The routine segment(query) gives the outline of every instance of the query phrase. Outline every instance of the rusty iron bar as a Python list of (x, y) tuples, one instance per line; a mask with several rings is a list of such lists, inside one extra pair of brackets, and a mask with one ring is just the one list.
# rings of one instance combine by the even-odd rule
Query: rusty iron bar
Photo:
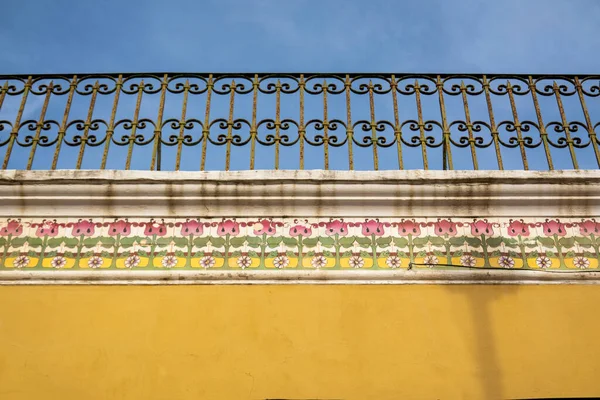
[(499, 134), (495, 120), (494, 115), (490, 92), (490, 85), (486, 75), (483, 75), (482, 80), (482, 85), (484, 89), (490, 124), (490, 131), (494, 145), (499, 170), (504, 170), (500, 146)]
[(403, 157), (402, 152), (402, 125), (400, 124), (398, 103), (397, 96), (397, 90), (398, 86), (396, 80), (395, 75), (392, 75), (391, 80), (391, 88), (393, 104), (394, 120), (394, 134), (397, 147), (398, 167), (400, 171), (404, 169)]
[[(423, 169), (428, 170), (427, 147), (426, 137), (424, 127), (425, 127), (423, 119), (422, 110), (421, 97), (420, 86), (418, 80), (415, 80), (414, 86), (415, 90), (415, 98), (417, 110), (418, 120), (418, 126), (420, 135), (419, 140), (422, 152)], [(446, 153), (444, 151), (444, 158)], [(444, 165), (446, 165), (445, 160), (444, 161)]]
[(30, 153), (26, 169), (31, 170), (34, 158), (36, 152), (37, 146), (40, 140), (40, 135), (43, 128), (46, 114), (48, 106), (54, 85), (52, 80), (47, 88), (46, 93), (43, 104), (38, 121), (36, 125), (36, 130), (34, 138), (32, 140), (32, 144)]
[(79, 152), (76, 165), (76, 169), (81, 169), (82, 164), (85, 150), (88, 140), (89, 130), (91, 125), (98, 91), (100, 82), (96, 81), (93, 87), (87, 116), (86, 121), (84, 125), (84, 132), (81, 138), (81, 144), (79, 147)]
[(581, 105), (585, 120), (585, 125), (588, 132), (588, 136), (594, 150), (594, 152), (599, 169), (600, 167), (600, 152), (598, 147), (598, 143), (594, 129), (594, 127), (590, 117), (583, 92), (582, 86), (579, 77), (575, 77), (574, 80), (578, 95), (579, 100)]
[(115, 92), (109, 125), (108, 125), (105, 145), (100, 169), (105, 169), (109, 152), (110, 143), (114, 134), (115, 124), (116, 115), (118, 107), (120, 94), (123, 83), (123, 75), (119, 74), (115, 87)]
[(11, 130), (7, 149), (6, 151), (2, 169), (7, 169), (13, 147), (19, 132), (21, 121), (27, 100), (28, 95), (31, 89), (33, 82), (33, 77), (29, 76), (27, 81), (25, 85), (19, 108), (17, 114), (12, 130)]
[(161, 170), (161, 146), (162, 128), (162, 124), (165, 102), (165, 97), (167, 88), (168, 80), (168, 75), (164, 73), (163, 80), (161, 83), (161, 92), (159, 105), (158, 110), (158, 114), (155, 122), (154, 137), (153, 141), (154, 143), (151, 162), (150, 166), (150, 170), (154, 170), (156, 165), (157, 170)]
[[(272, 169), (282, 169), (282, 146), (294, 146), (298, 151), (299, 170), (318, 167), (318, 158), (305, 156), (306, 145), (323, 148), (323, 168), (329, 169), (342, 158), (347, 158), (349, 170), (369, 168), (379, 170), (385, 157), (392, 155), (401, 171), (407, 162), (420, 158), (424, 169), (430, 169), (429, 151), (439, 147), (442, 152), (442, 169), (454, 169), (452, 152), (457, 148), (469, 148), (473, 170), (482, 168), (481, 149), (494, 148), (498, 170), (509, 168), (503, 158), (504, 149), (518, 148), (523, 161), (522, 168), (529, 171), (533, 155), (528, 152), (539, 147), (539, 160), (543, 150), (548, 170), (554, 170), (553, 156), (564, 158), (568, 152), (573, 168), (580, 169), (586, 158), (594, 157), (596, 165), (600, 168), (600, 145), (597, 135), (600, 119), (596, 98), (600, 98), (600, 76), (388, 74), (161, 74), (10, 75), (0, 77), (0, 135), (0, 148), (4, 152), (2, 168), (7, 169), (16, 158), (26, 161), (24, 169), (41, 168), (58, 169), (59, 159), (74, 159), (74, 168), (81, 169), (92, 156), (89, 147), (98, 146), (103, 153), (99, 168), (105, 170), (115, 146), (127, 148), (124, 168), (128, 170), (147, 158), (144, 168), (181, 170), (183, 153), (200, 151), (199, 169), (216, 168), (209, 148), (224, 146), (224, 170), (240, 165), (232, 158), (233, 146), (245, 147), (250, 170), (255, 170), (257, 156), (264, 157), (262, 150), (272, 146)], [(528, 114), (517, 101), (516, 96), (531, 96), (536, 121), (520, 120)], [(510, 118), (498, 118), (498, 104), (503, 96), (510, 104)], [(540, 103), (541, 96), (554, 97), (556, 117), (550, 119), (547, 103)], [(168, 167), (162, 161), (170, 146), (175, 146), (172, 153), (174, 164)], [(287, 101), (295, 96), (296, 117), (290, 119)], [(63, 95), (67, 98), (60, 115), (53, 117), (59, 107), (55, 97)], [(205, 102), (203, 122), (196, 109), (197, 98)], [(475, 104), (478, 95), (485, 99), (484, 116)], [(356, 125), (371, 133), (357, 141)], [(130, 132), (118, 140), (114, 131), (120, 127)], [(340, 125), (345, 127), (345, 138), (332, 134)], [(574, 133), (585, 127), (588, 140), (584, 141)], [(307, 123), (317, 131), (314, 139), (307, 136)], [(462, 110), (451, 106), (452, 96), (461, 101)], [(392, 103), (375, 106), (385, 96), (391, 95)], [(52, 147), (51, 155), (45, 158), (39, 147)], [(556, 142), (548, 131), (550, 126), (561, 135)], [(71, 139), (66, 138), (70, 128), (82, 131)], [(310, 101), (320, 97), (323, 103), (322, 111)], [(150, 144), (151, 151), (138, 154), (137, 148)], [(172, 93), (179, 97), (179, 103), (175, 108), (169, 97)], [(370, 104), (357, 109), (362, 94)], [(188, 130), (202, 130), (195, 142)], [(441, 129), (441, 137), (428, 134), (434, 129)], [(575, 111), (567, 96), (576, 96)], [(582, 121), (573, 120), (573, 112), (583, 116)], [(105, 107), (108, 111), (106, 120), (99, 118)], [(165, 130), (170, 128), (177, 133), (167, 137)], [(528, 134), (531, 128), (537, 128), (539, 135)], [(383, 112), (390, 113), (389, 120), (381, 119)], [(529, 90), (524, 90), (515, 80), (524, 83)], [(69, 154), (63, 143), (75, 149)], [(220, 99), (229, 99), (229, 109)], [(145, 130), (148, 124), (153, 124), (153, 130)], [(217, 128), (227, 131), (216, 135)], [(438, 104), (433, 107), (427, 97)], [(451, 133), (456, 124), (459, 132)], [(503, 126), (507, 134), (498, 132)], [(212, 165), (207, 166), (208, 155)]]
[(350, 76), (346, 75), (345, 81), (344, 83), (345, 87), (346, 101), (346, 131), (348, 146), (348, 160), (349, 170), (354, 170), (353, 144), (354, 130), (353, 132), (351, 109), (351, 83)]
[(559, 111), (561, 117), (562, 127), (565, 133), (566, 141), (569, 151), (573, 165), (574, 169), (579, 169), (574, 147), (573, 145), (574, 141), (571, 137), (569, 126), (565, 113), (563, 105), (561, 98), (560, 91), (556, 81), (554, 81), (553, 88), (554, 93)]
[(180, 171), (180, 166), (184, 139), (185, 133), (185, 128), (187, 108), (188, 98), (190, 87), (189, 79), (186, 79), (184, 86), (183, 92), (183, 96), (182, 111), (179, 124), (179, 133), (177, 141), (177, 148), (175, 170)]
[(250, 165), (249, 169), (254, 171), (255, 165), (256, 139), (257, 137), (257, 110), (259, 86), (259, 81), (258, 74), (255, 74), (253, 81), (253, 91), (252, 114), (252, 120), (250, 129), (251, 141), (250, 161)]
[(214, 83), (212, 74), (210, 74), (208, 78), (207, 85), (207, 95), (205, 109), (205, 117), (203, 126), (202, 137), (202, 146), (201, 159), (200, 170), (205, 172), (206, 160), (207, 146), (210, 130), (210, 119), (211, 101)]
[(464, 81), (461, 81), (460, 91), (461, 91), (465, 116), (465, 124), (468, 131), (469, 139), (469, 146), (471, 150), (472, 161), (474, 169), (477, 170), (479, 169), (477, 158), (475, 143), (475, 140), (473, 132), (473, 123), (472, 125), (469, 109), (466, 86), (464, 85)]
[(373, 147), (373, 163), (374, 169), (376, 172), (379, 168), (379, 164), (377, 146), (378, 142), (377, 127), (377, 122), (375, 118), (375, 110), (373, 89), (374, 89), (372, 81), (369, 81), (368, 88), (369, 94), (370, 116), (370, 124), (372, 136), (371, 137), (371, 144)]
[(522, 134), (522, 126), (519, 120), (518, 114), (514, 97), (513, 91), (513, 87), (509, 80), (507, 80), (507, 90), (509, 97), (514, 122), (513, 124), (515, 129), (517, 133), (517, 142), (522, 156), (523, 166), (525, 170), (529, 170), (526, 151), (525, 152), (524, 140)]
[(133, 120), (131, 126), (131, 133), (129, 137), (128, 144), (128, 151), (126, 161), (125, 170), (129, 170), (131, 165), (133, 149), (136, 138), (137, 129), (139, 121), (139, 115), (141, 107), (142, 98), (144, 91), (144, 81), (143, 78), (138, 86), (136, 104), (134, 112)]
[(551, 152), (548, 146), (548, 136), (542, 115), (537, 96), (535, 84), (532, 77), (530, 75), (528, 78), (528, 82), (538, 122), (540, 135), (543, 144), (546, 157), (549, 169), (550, 170), (554, 169)]

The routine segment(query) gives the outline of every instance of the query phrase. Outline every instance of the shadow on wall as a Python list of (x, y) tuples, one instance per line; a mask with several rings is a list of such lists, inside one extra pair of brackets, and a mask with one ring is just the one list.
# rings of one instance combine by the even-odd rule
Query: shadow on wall
[[(508, 285), (496, 286), (497, 290), (490, 290), (488, 285), (447, 285), (446, 287), (451, 294), (458, 296), (465, 296), (469, 308), (472, 321), (471, 330), (472, 356), (477, 367), (478, 380), (481, 387), (481, 398), (490, 399), (507, 398), (502, 386), (503, 376), (499, 358), (498, 341), (498, 335), (493, 318), (493, 305), (502, 297), (513, 295), (519, 290), (520, 285)], [(465, 334), (469, 334), (468, 330)]]

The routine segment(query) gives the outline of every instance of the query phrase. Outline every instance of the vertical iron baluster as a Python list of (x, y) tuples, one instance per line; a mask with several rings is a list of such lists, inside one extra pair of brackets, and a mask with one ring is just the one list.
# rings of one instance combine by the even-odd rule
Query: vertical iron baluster
[(441, 115), (443, 131), (443, 168), (444, 170), (448, 169), (453, 170), (453, 162), (452, 157), (450, 135), (451, 133), (448, 126), (445, 107), (443, 92), (443, 83), (439, 74), (437, 77), (436, 84), (439, 100), (439, 106)]
[(280, 104), (281, 84), (278, 78), (276, 85), (276, 113), (275, 128), (276, 132), (275, 139), (275, 170), (279, 169), (279, 149), (281, 137), (280, 136)]
[(162, 127), (162, 123), (164, 110), (165, 100), (168, 82), (168, 74), (164, 74), (162, 83), (161, 84), (161, 93), (158, 112), (157, 118), (155, 122), (154, 137), (153, 141), (154, 143), (150, 167), (150, 170), (154, 170), (156, 164), (157, 171), (161, 169)]
[(2, 106), (8, 90), (8, 79), (7, 79), (4, 84), (2, 88), (0, 88), (0, 111), (2, 108)]
[(471, 124), (470, 114), (468, 106), (468, 102), (466, 86), (464, 85), (464, 81), (461, 81), (461, 85), (460, 90), (461, 90), (464, 109), (466, 126), (468, 131), (469, 139), (469, 144), (471, 151), (472, 158), (474, 170), (478, 170), (478, 164), (476, 152), (475, 141), (472, 126), (473, 128), (472, 122)]
[(581, 83), (578, 77), (575, 77), (574, 80), (580, 102), (584, 115), (586, 122), (586, 126), (588, 133), (589, 138), (595, 153), (596, 158), (599, 169), (600, 167), (600, 153), (596, 136), (593, 125), (591, 119), (589, 115), (584, 96)]
[(257, 102), (259, 83), (258, 75), (255, 73), (253, 83), (253, 96), (252, 115), (252, 119), (250, 132), (251, 140), (250, 163), (250, 170), (254, 170), (255, 166), (255, 153), (257, 130)]
[(131, 127), (132, 131), (129, 138), (128, 152), (126, 160), (126, 164), (125, 169), (129, 171), (131, 163), (133, 149), (135, 142), (139, 116), (144, 86), (144, 82), (142, 79), (138, 87), (138, 92), (136, 102), (136, 107), (134, 111), (134, 115), (133, 120)]
[(301, 74), (299, 84), (299, 105), (300, 109), (299, 122), (299, 158), (299, 169), (302, 170), (304, 169), (304, 145), (306, 130), (305, 132), (304, 109), (304, 97), (305, 85), (304, 76), (305, 75)]
[(424, 124), (422, 114), (422, 108), (420, 94), (420, 87), (417, 79), (414, 83), (415, 90), (415, 94), (416, 102), (418, 117), (418, 125), (420, 133), (420, 140), (422, 152), (423, 162), (423, 169), (428, 170), (427, 148), (426, 143), (426, 138), (424, 128)]
[(77, 76), (75, 75), (72, 80), (70, 84), (70, 88), (69, 93), (66, 104), (62, 122), (57, 135), (57, 143), (54, 155), (51, 169), (54, 170), (56, 169), (59, 156), (64, 136), (66, 132), (66, 128), (68, 123), (68, 119), (72, 102), (73, 97), (77, 86)]
[(351, 114), (351, 83), (350, 76), (346, 74), (345, 85), (346, 101), (347, 121), (346, 132), (347, 136), (348, 150), (349, 166), (349, 170), (354, 170), (353, 151), (353, 130)]
[(492, 137), (496, 153), (499, 170), (504, 170), (500, 147), (499, 138), (499, 133), (496, 126), (495, 121), (491, 99), (489, 87), (490, 86), (488, 81), (486, 75), (483, 75), (483, 86), (485, 94), (489, 117)]
[(186, 111), (187, 111), (188, 93), (190, 88), (189, 79), (186, 79), (183, 92), (183, 100), (181, 117), (180, 122), (180, 130), (178, 140), (176, 159), (175, 170), (178, 171), (180, 170), (180, 166), (182, 153), (182, 149), (185, 133)]
[(7, 169), (13, 146), (19, 131), (21, 121), (26, 103), (29, 92), (33, 81), (32, 76), (29, 76), (27, 81), (25, 85), (21, 101), (13, 127), (11, 131), (8, 146), (6, 151), (2, 169)]
[(537, 96), (536, 87), (534, 82), (532, 76), (528, 76), (528, 85), (531, 93), (538, 122), (540, 135), (544, 148), (549, 168), (549, 170), (554, 170), (554, 168), (551, 153), (549, 148), (548, 137), (545, 125), (543, 120), (542, 115)]
[(213, 88), (213, 76), (214, 75), (210, 74), (208, 79), (207, 86), (207, 95), (205, 111), (205, 118), (204, 122), (202, 136), (203, 134), (202, 143), (202, 148), (200, 170), (205, 171), (206, 155), (208, 139), (210, 132), (210, 114), (211, 100)]
[(525, 170), (529, 170), (527, 158), (525, 149), (524, 145), (524, 141), (522, 137), (521, 126), (519, 120), (515, 102), (513, 93), (513, 89), (511, 83), (507, 79), (507, 90), (509, 97), (512, 112), (514, 121), (514, 128), (517, 133), (517, 140), (520, 150), (523, 161), (523, 165)]
[(228, 122), (227, 124), (228, 128), (226, 140), (226, 155), (225, 170), (229, 171), (230, 167), (231, 149), (231, 144), (233, 136), (232, 135), (233, 125), (234, 107), (235, 95), (235, 91), (236, 85), (234, 80), (232, 80), (231, 85), (230, 92), (229, 113)]
[(84, 126), (84, 132), (81, 138), (81, 142), (77, 161), (76, 168), (78, 171), (81, 167), (82, 162), (86, 145), (87, 145), (89, 131), (91, 124), (96, 101), (97, 93), (99, 87), (99, 83), (100, 82), (96, 81), (93, 87), (91, 96), (90, 103), (88, 110), (88, 114)]
[(566, 139), (573, 165), (574, 169), (579, 169), (574, 147), (568, 123), (564, 109), (561, 97), (559, 88), (555, 80), (554, 83), (553, 88), (562, 123), (562, 126), (564, 130)]
[(373, 147), (373, 154), (374, 170), (378, 171), (378, 152), (377, 145), (378, 147), (377, 136), (377, 126), (375, 116), (374, 96), (373, 89), (373, 84), (370, 79), (368, 86), (369, 95), (370, 115), (370, 122), (372, 137), (371, 135), (371, 140)]
[(323, 85), (323, 94), (324, 114), (323, 127), (324, 135), (323, 133), (324, 155), (324, 169), (327, 170), (329, 169), (329, 153), (328, 144), (329, 140), (328, 131), (329, 126), (328, 115), (328, 101), (327, 103), (328, 85), (324, 78)]
[(397, 152), (399, 169), (402, 170), (404, 169), (403, 161), (402, 146), (402, 130), (399, 118), (399, 111), (397, 97), (397, 82), (394, 74), (391, 77), (391, 89), (393, 102), (394, 118), (394, 133), (397, 146)]
[(119, 74), (115, 89), (115, 93), (111, 115), (108, 128), (106, 134), (106, 139), (101, 166), (101, 169), (105, 169), (107, 161), (108, 154), (111, 141), (114, 134), (116, 114), (118, 106), (121, 89), (122, 89), (123, 79), (122, 75)]
[(46, 111), (52, 94), (53, 86), (53, 82), (52, 80), (47, 88), (46, 94), (42, 108), (37, 123), (35, 135), (32, 141), (32, 146), (29, 157), (27, 165), (27, 170), (31, 170), (33, 161), (38, 144), (40, 139), (40, 135), (44, 125)]

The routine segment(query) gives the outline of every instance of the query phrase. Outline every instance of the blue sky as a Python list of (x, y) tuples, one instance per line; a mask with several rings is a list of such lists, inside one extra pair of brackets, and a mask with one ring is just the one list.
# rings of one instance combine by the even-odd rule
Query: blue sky
[[(27, 73), (146, 72), (407, 72), (534, 73), (592, 74), (600, 71), (600, 2), (595, 0), (558, 1), (554, 0), (453, 1), (445, 0), (424, 0), (417, 2), (381, 0), (362, 1), (354, 0), (207, 0), (203, 1), (105, 0), (9, 1), (0, 6), (1, 21), (0, 26), (0, 74)], [(28, 108), (29, 118), (37, 118), (42, 98)], [(175, 116), (179, 107), (172, 107)]]
[(197, 1), (187, 0), (58, 0), (54, 1), (8, 0), (1, 5), (2, 22), (0, 26), (0, 73), (116, 72), (127, 71), (179, 71), (190, 72), (229, 71), (234, 72), (345, 71), (369, 72), (374, 71), (427, 72), (597, 73), (600, 65), (600, 2), (593, 0), (466, 0), (458, 1), (440, 0), (404, 1), (382, 0), (212, 0)]

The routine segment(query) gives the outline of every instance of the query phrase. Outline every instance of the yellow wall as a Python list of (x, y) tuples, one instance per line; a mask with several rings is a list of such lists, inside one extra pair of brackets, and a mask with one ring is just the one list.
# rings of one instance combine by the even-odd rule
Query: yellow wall
[(39, 287), (0, 287), (0, 399), (59, 399), (63, 400), (112, 399), (262, 399), (266, 398), (371, 399), (428, 398), (498, 398), (600, 395), (600, 322), (597, 307), (600, 302), (600, 288), (596, 286), (279, 286)]

